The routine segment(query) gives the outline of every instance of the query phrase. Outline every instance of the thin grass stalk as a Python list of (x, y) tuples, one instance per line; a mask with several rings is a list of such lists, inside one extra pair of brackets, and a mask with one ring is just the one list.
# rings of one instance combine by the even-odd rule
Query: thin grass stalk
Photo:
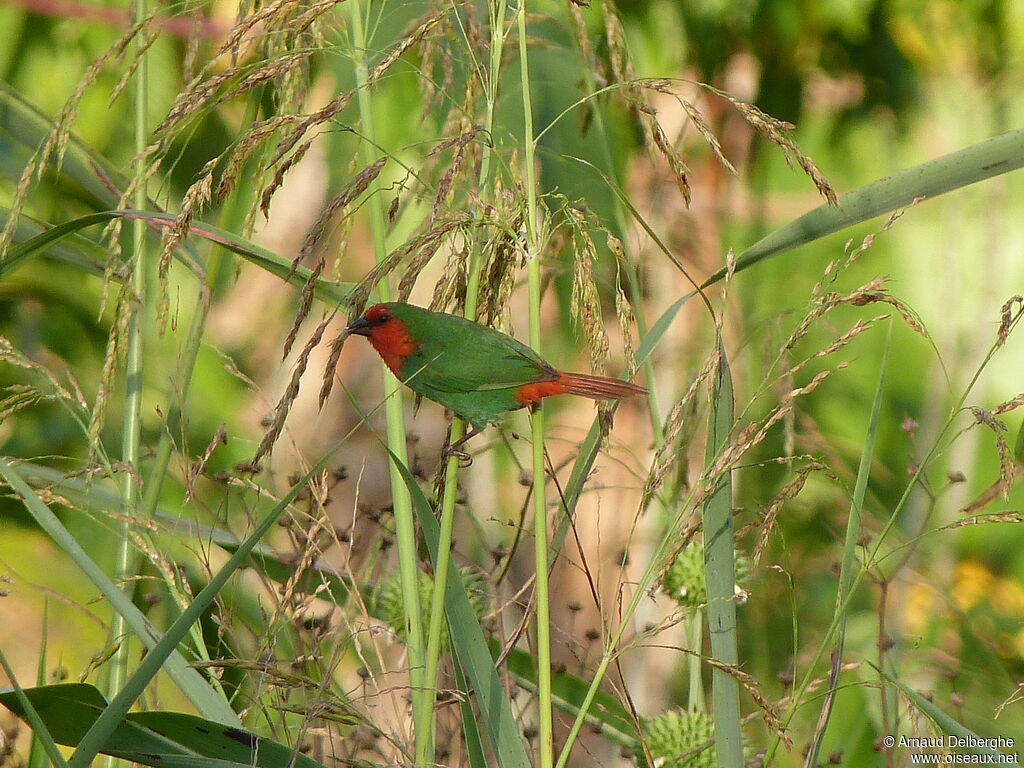
[[(714, 490), (703, 506), (703, 524), (707, 594), (707, 618), (712, 658), (731, 667), (738, 666), (738, 653), (735, 584), (735, 551), (731, 472), (728, 468), (719, 478), (709, 478), (714, 485)], [(712, 672), (712, 698), (717, 764), (722, 768), (741, 768), (743, 759), (738, 680), (716, 665)], [(730, 371), (724, 349), (720, 346), (718, 370), (715, 378), (705, 455), (706, 469), (711, 470), (719, 456), (727, 447), (733, 423), (733, 391)]]
[[(553, 706), (551, 682), (551, 662), (548, 543), (547, 536), (546, 476), (544, 457), (544, 412), (541, 400), (532, 413), (532, 485), (535, 573), (538, 704), (538, 743), (540, 768), (550, 768), (553, 764)], [(540, 307), (541, 301), (540, 246), (537, 222), (540, 211), (538, 206), (534, 131), (528, 54), (525, 0), (521, 0), (517, 16), (522, 100), (524, 119), (523, 141), (527, 203), (525, 215), (527, 259), (529, 328), (530, 345), (540, 353), (541, 345)]]
[(0, 648), (0, 666), (4, 671), (24, 712), (24, 718), (32, 728), (33, 736), (33, 750), (38, 743), (53, 765), (66, 768), (68, 765), (41, 717), (17, 681), (15, 674), (6, 657)]
[[(76, 565), (118, 614), (124, 617), (127, 626), (151, 652), (161, 635), (159, 630), (140, 611), (122, 589), (118, 587), (67, 530), (53, 512), (27, 483), (8, 457), (0, 457), (0, 476), (20, 499), (37, 524)], [(231, 727), (241, 727), (241, 722), (223, 697), (215, 693), (198, 671), (187, 663), (176, 650), (163, 664), (163, 669), (196, 708), (203, 717)]]
[[(490, 184), (494, 151), (494, 114), (497, 99), (505, 37), (503, 25), (507, 10), (507, 0), (495, 0), (488, 3), (490, 31), (490, 53), (488, 75), (486, 85), (484, 131), (489, 140), (482, 142), (480, 170), (478, 177), (478, 193), (483, 197)], [(479, 293), (481, 248), (483, 235), (471, 252), (471, 259), (467, 277), (467, 289), (465, 313), (468, 319), (476, 319), (476, 304)], [(468, 47), (472, 45), (467, 36), (466, 42)]]
[[(458, 484), (459, 460), (455, 455), (449, 457), (445, 468), (444, 491), (440, 508), (438, 551), (435, 566), (427, 637), (424, 685), (430, 691), (437, 690), (443, 626), (447, 618), (445, 603), (452, 544)], [(503, 23), (506, 10), (505, 0), (500, 0), (495, 4), (489, 4), (490, 44), (489, 73), (485, 98), (486, 106), (484, 129), (487, 136), (493, 136), (493, 123), (504, 41)], [(476, 320), (481, 272), (481, 255), (483, 251), (483, 240), (480, 236), (472, 249), (468, 271), (464, 315), (469, 320)], [(493, 149), (492, 142), (488, 141), (483, 143), (478, 185), (481, 198), (489, 188)], [(452, 420), (449, 441), (453, 444), (463, 437), (467, 425), (456, 415)], [(416, 759), (425, 762), (433, 755), (418, 755)]]
[[(476, 616), (465, 587), (456, 573), (449, 573), (446, 604), (453, 649), (466, 676), (466, 682), (471, 686), (483, 724), (486, 728), (499, 765), (508, 768), (530, 768), (530, 763), (508, 698), (480, 623)], [(439, 527), (433, 511), (416, 480), (405, 466), (392, 454), (392, 460), (409, 488), (414, 508), (420, 523), (424, 543), (435, 564), (438, 552)], [(449, 564), (449, 570), (454, 572), (454, 565)]]
[[(656, 451), (662, 447), (664, 440), (663, 428), (657, 395), (653, 364), (647, 357), (640, 364), (648, 390), (648, 409), (653, 435), (653, 446)], [(620, 187), (602, 108), (597, 104), (591, 108), (592, 124), (599, 140), (598, 145), (604, 157), (607, 176)], [(619, 237), (622, 243), (624, 255), (629, 240), (626, 236), (629, 230), (627, 216), (619, 196), (613, 195), (612, 208)], [(584, 99), (595, 97), (600, 93), (610, 90), (615, 86), (599, 88), (593, 72), (584, 60), (583, 74), (587, 95), (573, 106), (583, 106)], [(635, 299), (643, 295), (635, 264), (631, 259), (625, 258), (623, 266), (631, 294)], [(633, 311), (639, 336), (642, 340), (647, 335), (648, 329), (642, 301), (633, 304)], [(562, 112), (550, 123), (546, 131), (566, 113)], [(603, 12), (608, 14), (612, 9), (606, 5)]]
[[(587, 718), (590, 709), (600, 689), (601, 683), (611, 664), (618, 655), (623, 636), (632, 628), (634, 616), (642, 600), (649, 599), (649, 592), (657, 575), (664, 568), (664, 560), (669, 549), (675, 542), (671, 537), (663, 536), (658, 541), (641, 576), (636, 583), (631, 596), (622, 613), (618, 624), (610, 634), (599, 662), (573, 722), (563, 744), (554, 768), (564, 768), (569, 758), (571, 750)], [(691, 512), (691, 507), (682, 504), (673, 521), (673, 526), (677, 525), (683, 517)]]
[(704, 623), (704, 611), (698, 608), (686, 619), (685, 634), (687, 645), (695, 654), (687, 654), (688, 679), (689, 683), (688, 687), (687, 708), (690, 712), (706, 712), (705, 691), (703, 682), (702, 667), (700, 652), (702, 643)]
[[(419, 589), (419, 575), (414, 517), (410, 495), (397, 468), (389, 463), (400, 581), (405, 617), (414, 736), (414, 750), (418, 765), (425, 765), (432, 759), (434, 720), (434, 691), (425, 685), (425, 649)], [(367, 166), (376, 160), (374, 149), (377, 144), (371, 94), (368, 89), (367, 40), (363, 12), (369, 8), (369, 2), (352, 1), (346, 4), (350, 13), (358, 109), (364, 140), (361, 144), (362, 159)], [(400, 384), (382, 361), (387, 439), (389, 447), (404, 465), (409, 466)], [(377, 264), (387, 257), (385, 217), (379, 181), (374, 179), (367, 191), (367, 208)], [(383, 301), (390, 300), (391, 290), (386, 277), (376, 287)]]
[(68, 764), (72, 768), (87, 768), (152, 680), (160, 671), (194, 623), (198, 622), (225, 586), (230, 576), (247, 562), (253, 549), (276, 523), (278, 519), (306, 487), (310, 479), (322, 470), (350, 436), (346, 435), (321, 457), (312, 467), (258, 523), (250, 535), (240, 542), (237, 549), (151, 649), (122, 688), (83, 735)]
[[(131, 227), (134, 262), (131, 279), (131, 290), (125, 300), (128, 304), (127, 345), (124, 414), (122, 433), (122, 459), (127, 469), (122, 475), (120, 489), (124, 514), (118, 522), (115, 562), (115, 582), (131, 585), (137, 569), (130, 534), (130, 519), (136, 517), (139, 498), (137, 478), (141, 441), (141, 420), (144, 342), (143, 321), (147, 297), (147, 243), (145, 223), (136, 219)], [(145, 152), (148, 141), (147, 117), (148, 103), (148, 59), (145, 37), (138, 33), (134, 41), (137, 68), (134, 81), (134, 142), (135, 160), (133, 167), (135, 189), (132, 205), (140, 210), (147, 208)], [(130, 653), (125, 618), (115, 610), (111, 623), (111, 637), (117, 648), (111, 660), (106, 686), (107, 696), (112, 697), (126, 681)], [(148, 3), (143, 0), (135, 0), (133, 7), (134, 23), (141, 23), (148, 13)], [(106, 765), (116, 765), (117, 759), (107, 758)]]
[[(36, 679), (36, 686), (46, 685), (47, 679), (48, 618), (49, 613), (48, 608), (49, 604), (48, 599), (44, 599), (41, 636)], [(48, 757), (50, 747), (44, 743), (41, 735), (33, 731), (28, 763), (28, 768), (48, 768), (53, 764)], [(13, 682), (13, 676), (8, 670), (8, 676)]]
[[(173, 431), (182, 424), (182, 410), (188, 394), (205, 329), (205, 323), (210, 307), (210, 287), (206, 282), (200, 281), (196, 304), (181, 356), (182, 362), (178, 370), (181, 384), (177, 391), (171, 386), (168, 392), (168, 398), (173, 404), (167, 416), (155, 451), (151, 469), (147, 476), (142, 499), (138, 509), (138, 517), (143, 520), (151, 520), (155, 515), (163, 482), (166, 476), (174, 446)], [(207, 662), (211, 660), (201, 627), (197, 624), (190, 629), (191, 645), (199, 662)], [(165, 579), (165, 584), (181, 611), (186, 607), (183, 596), (172, 581)], [(227, 700), (227, 696), (217, 676), (210, 676), (208, 680), (213, 688)]]
[[(685, 663), (689, 669), (688, 708), (691, 712), (705, 710), (702, 662), (700, 656), (704, 612), (697, 610), (687, 620), (685, 635), (688, 646), (695, 653), (686, 655)], [(660, 451), (664, 445), (664, 431), (658, 398), (657, 383), (650, 354), (637, 359), (647, 387), (647, 406), (652, 432), (654, 452)], [(635, 262), (627, 256), (629, 239), (625, 236), (628, 231), (628, 217), (620, 195), (612, 195), (612, 209), (622, 246), (623, 262), (622, 266), (631, 295), (635, 298), (643, 295)], [(612, 154), (603, 112), (598, 104), (591, 109), (594, 130), (599, 139), (598, 144), (605, 160), (606, 173), (616, 186), (621, 186)], [(658, 514), (657, 518), (662, 526), (667, 526), (671, 515), (667, 500), (674, 498), (678, 492), (678, 484), (673, 477), (667, 479), (664, 491), (652, 498)], [(641, 341), (648, 337), (649, 328), (647, 323), (643, 302), (637, 301), (632, 306), (638, 334)], [(609, 88), (599, 89), (593, 71), (584, 61), (583, 71), (587, 94), (594, 97)], [(612, 13), (612, 8), (605, 4), (603, 13)]]
[[(453, 536), (455, 503), (458, 489), (458, 456), (452, 455), (448, 457), (445, 471), (445, 481), (439, 525), (437, 558), (435, 564), (426, 648), (424, 686), (429, 691), (436, 690), (441, 647), (442, 632), (446, 618), (445, 602)], [(453, 443), (462, 437), (465, 428), (463, 420), (454, 417), (449, 440)], [(417, 762), (425, 764), (433, 760), (431, 739), (430, 745), (423, 743), (423, 747), (430, 746), (430, 750), (425, 754), (417, 753)], [(418, 749), (422, 743), (417, 739)]]
[(838, 673), (844, 647), (847, 613), (845, 608), (851, 596), (857, 544), (860, 535), (863, 506), (872, 464), (880, 411), (884, 392), (891, 341), (892, 322), (890, 319), (888, 336), (880, 366), (874, 399), (869, 417), (850, 507), (836, 601), (834, 620), (838, 620), (837, 638), (833, 656), (833, 674), (817, 725), (814, 739), (805, 759), (805, 767), (815, 766), (832, 711), (838, 687)]
[[(943, 438), (952, 426), (956, 415), (960, 413), (971, 391), (979, 379), (981, 373), (988, 364), (1000, 346), (998, 342), (992, 345), (953, 408), (949, 417), (935, 438), (931, 446), (910, 476), (902, 494), (892, 510), (890, 516), (875, 538), (873, 547), (862, 563), (848, 588), (847, 594), (835, 612), (831, 623), (825, 632), (814, 655), (811, 659), (800, 684), (791, 695), (792, 704), (782, 720), (782, 728), (788, 728), (805, 694), (816, 674), (816, 669), (824, 653), (824, 649), (830, 644), (837, 631), (851, 601), (865, 575), (879, 563), (878, 557), (884, 543), (910, 497), (913, 490), (920, 482), (931, 462), (938, 452)], [(769, 765), (780, 742), (779, 733), (774, 733), (765, 753), (764, 765)]]
[(150, 470), (147, 474), (145, 488), (139, 508), (139, 514), (142, 519), (150, 519), (156, 510), (162, 486), (173, 452), (173, 430), (180, 425), (183, 405), (187, 394), (202, 341), (207, 313), (209, 309), (209, 288), (204, 284), (200, 284), (199, 293), (186, 340), (182, 350), (182, 364), (179, 368), (181, 387), (176, 393), (172, 386), (168, 393), (168, 398), (172, 405), (169, 411), (154, 454), (154, 459)]

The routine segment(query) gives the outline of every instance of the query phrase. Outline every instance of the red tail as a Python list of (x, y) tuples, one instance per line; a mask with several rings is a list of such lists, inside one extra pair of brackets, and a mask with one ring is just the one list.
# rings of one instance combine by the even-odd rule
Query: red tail
[(597, 400), (616, 400), (646, 394), (646, 389), (633, 383), (613, 378), (583, 374), (566, 373), (562, 372), (556, 382), (564, 387), (564, 392), (586, 397)]

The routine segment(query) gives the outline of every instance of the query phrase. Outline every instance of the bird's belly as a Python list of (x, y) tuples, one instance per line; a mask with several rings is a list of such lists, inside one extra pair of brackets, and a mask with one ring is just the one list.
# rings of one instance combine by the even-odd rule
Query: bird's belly
[(476, 427), (482, 427), (489, 423), (499, 422), (505, 413), (524, 406), (516, 397), (516, 388), (501, 389), (463, 393), (421, 389), (416, 390), (426, 397), (448, 408), (461, 418)]

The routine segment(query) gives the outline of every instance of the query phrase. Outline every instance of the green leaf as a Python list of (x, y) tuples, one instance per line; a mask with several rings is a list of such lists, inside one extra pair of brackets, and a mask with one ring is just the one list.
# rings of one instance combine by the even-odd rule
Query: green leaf
[[(850, 226), (909, 205), (919, 198), (930, 198), (1019, 168), (1024, 166), (1024, 129), (1005, 134), (895, 173), (842, 196), (837, 206), (823, 205), (801, 216), (763, 238), (743, 251), (736, 260), (735, 271), (739, 272), (762, 260), (818, 239)], [(708, 278), (701, 287), (710, 286), (725, 277), (727, 270), (723, 268)]]
[[(126, 178), (110, 163), (71, 133), (68, 139), (60, 169), (61, 175), (76, 182), (97, 202), (104, 207), (112, 207), (118, 204), (122, 192), (128, 185)], [(34, 152), (48, 139), (54, 128), (54, 122), (30, 103), (6, 82), (0, 80), (0, 127), (16, 142)]]
[(692, 292), (685, 295), (672, 304), (655, 322), (644, 336), (636, 353), (637, 366), (642, 365), (647, 359), (666, 331), (678, 312), (687, 301), (696, 294)]
[[(525, 751), (516, 721), (473, 607), (453, 563), (449, 563), (449, 575), (446, 586), (445, 607), (451, 640), (459, 661), (472, 686), (495, 753), (502, 768), (530, 768), (530, 763)], [(395, 454), (387, 450), (409, 490), (432, 561), (437, 562), (439, 525), (426, 499), (413, 476)]]
[(177, 646), (212, 603), (234, 572), (244, 564), (248, 556), (259, 541), (274, 525), (279, 517), (297, 497), (312, 477), (323, 468), (348, 438), (344, 438), (327, 451), (269, 512), (261, 518), (247, 537), (239, 543), (238, 548), (152, 646), (135, 670), (81, 740), (78, 748), (68, 764), (74, 768), (84, 768), (92, 764), (94, 757), (123, 721), (136, 700), (143, 695), (146, 687), (169, 660), (175, 658)]
[[(102, 276), (105, 272), (104, 265), (107, 259), (107, 251), (101, 244), (76, 233), (72, 233), (62, 242), (56, 242), (39, 252), (51, 258), (70, 264), (92, 274)], [(22, 214), (15, 225), (11, 242), (17, 245), (37, 237), (52, 227)], [(7, 276), (24, 262), (31, 253), (21, 253), (15, 259), (9, 251), (0, 258), (0, 275)], [(8, 209), (0, 208), (0, 227), (5, 226), (10, 214)]]
[(956, 748), (962, 752), (972, 754), (989, 756), (1001, 760), (998, 764), (1020, 767), (1019, 761), (1003, 762), (1009, 755), (1002, 755), (996, 750), (988, 746), (985, 740), (941, 710), (936, 705), (914, 690), (868, 661), (882, 676), (901, 691), (914, 705), (917, 709), (932, 721), (934, 725), (948, 735), (972, 742), (977, 746), (967, 746)]
[[(30, 255), (43, 252), (82, 229), (117, 218), (125, 218), (142, 220), (155, 227), (165, 228), (174, 226), (177, 217), (166, 213), (126, 210), (116, 210), (85, 215), (53, 227), (10, 248), (0, 263), (0, 275), (13, 268)], [(313, 275), (311, 270), (234, 234), (203, 222), (191, 222), (189, 233), (219, 245), (298, 287), (305, 285)], [(314, 284), (314, 296), (331, 306), (347, 306), (356, 284), (337, 282), (318, 277)], [(197, 271), (202, 271), (197, 261), (185, 261)]]
[[(0, 457), (0, 475), (20, 498), (36, 522), (77, 565), (118, 613), (123, 617), (130, 628), (149, 649), (156, 648), (161, 633), (110, 579), (61, 523), (57, 517), (24, 480), (9, 459)], [(203, 715), (229, 725), (240, 725), (240, 721), (230, 706), (178, 652), (174, 651), (165, 660), (165, 669), (182, 691)]]
[[(735, 582), (735, 546), (732, 501), (731, 471), (727, 468), (720, 477), (708, 478), (715, 488), (703, 506), (705, 569), (708, 601), (707, 616), (712, 658), (732, 667), (738, 666), (738, 651)], [(712, 697), (717, 761), (720, 768), (742, 768), (743, 754), (738, 681), (726, 671), (717, 667), (712, 670)], [(710, 470), (727, 446), (733, 421), (733, 391), (731, 375), (724, 349), (720, 344), (718, 369), (715, 377), (705, 454), (706, 471)]]
[[(296, 581), (294, 563), (285, 563), (272, 547), (257, 543), (249, 556), (270, 579), (282, 584), (291, 581), (298, 590), (325, 599), (330, 599), (339, 605), (344, 604), (354, 587), (350, 578), (323, 564), (313, 563)], [(30, 463), (21, 463), (18, 467), (19, 474), (30, 484), (41, 485), (83, 508), (110, 514), (125, 514), (122, 500), (117, 494), (102, 487), (95, 479), (85, 480), (75, 477), (68, 477), (63, 473), (48, 467)], [(166, 511), (156, 510), (153, 516), (156, 522), (175, 536), (213, 543), (228, 552), (235, 552), (240, 542), (237, 536), (222, 529), (183, 519)]]
[[(856, 563), (856, 547), (860, 537), (862, 513), (870, 474), (884, 393), (891, 342), (891, 323), (881, 363), (872, 406), (863, 443), (848, 519), (833, 621), (832, 625), (836, 627), (836, 645), (832, 659), (841, 659), (845, 643), (849, 601), (852, 593)], [(838, 666), (834, 666), (830, 676), (830, 684), (821, 710), (807, 761), (809, 765), (816, 764), (818, 756), (832, 712), (838, 685)]]
[[(321, 764), (289, 747), (241, 729), (228, 726), (185, 713), (154, 711), (128, 714), (106, 741), (100, 752), (150, 766), (179, 766), (183, 768), (199, 768), (203, 766), (278, 768), (289, 765), (298, 768), (322, 768)], [(57, 743), (74, 748), (108, 704), (101, 692), (90, 684), (68, 683), (27, 689), (24, 692)], [(0, 702), (17, 715), (24, 716), (20, 703), (13, 690), (1, 689)]]

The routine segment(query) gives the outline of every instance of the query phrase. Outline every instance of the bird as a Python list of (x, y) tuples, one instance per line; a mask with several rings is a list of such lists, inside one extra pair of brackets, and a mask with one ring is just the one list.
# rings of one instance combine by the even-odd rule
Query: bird
[(458, 447), (490, 425), (499, 423), (507, 412), (534, 406), (546, 397), (561, 394), (572, 394), (603, 401), (627, 398), (646, 394), (646, 389), (630, 382), (608, 377), (560, 371), (549, 364), (527, 345), (500, 331), (456, 315), (433, 311), (404, 302), (387, 302), (373, 305), (347, 326), (344, 334), (364, 336), (398, 380), (420, 395), (446, 407), (473, 427), (461, 439), (446, 447), (444, 454), (472, 460)]

